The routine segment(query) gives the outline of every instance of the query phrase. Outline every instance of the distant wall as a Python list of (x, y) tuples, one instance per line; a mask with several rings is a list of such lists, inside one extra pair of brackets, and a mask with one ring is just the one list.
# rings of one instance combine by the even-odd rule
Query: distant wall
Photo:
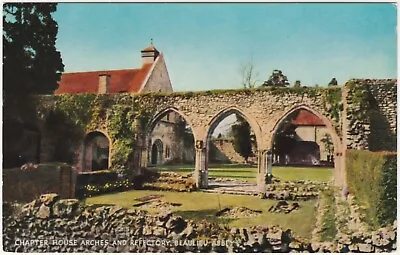
[(73, 198), (75, 193), (75, 185), (76, 175), (70, 166), (63, 164), (41, 164), (39, 165), (30, 165), (33, 167), (27, 167), (7, 169), (3, 169), (3, 201), (14, 201), (25, 202), (30, 201), (45, 193), (58, 193), (61, 198)]
[[(245, 161), (243, 157), (238, 153), (234, 149), (232, 141), (226, 140), (217, 140), (219, 139), (211, 141), (210, 152), (210, 159), (212, 163), (245, 163)], [(257, 161), (256, 157), (249, 157), (249, 161), (257, 162)]]

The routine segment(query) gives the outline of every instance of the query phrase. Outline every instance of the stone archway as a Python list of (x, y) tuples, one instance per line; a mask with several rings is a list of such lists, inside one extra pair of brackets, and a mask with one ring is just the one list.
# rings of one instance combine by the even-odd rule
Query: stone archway
[[(252, 118), (250, 114), (247, 113), (235, 106), (230, 106), (220, 111), (216, 114), (214, 116), (209, 122), (206, 133), (205, 143), (204, 147), (198, 146), (201, 150), (197, 149), (203, 157), (198, 157), (199, 164), (203, 166), (196, 169), (201, 171), (196, 175), (201, 179), (196, 182), (200, 184), (201, 188), (208, 188), (208, 169), (209, 157), (210, 143), (212, 135), (215, 129), (219, 124), (220, 122), (230, 115), (237, 114), (245, 120), (253, 131), (255, 135), (256, 140), (257, 148), (260, 148), (261, 144), (261, 129), (256, 120)], [(257, 179), (259, 179), (260, 170), (257, 173)], [(200, 143), (197, 144), (200, 145)]]
[[(184, 150), (188, 145), (185, 146), (181, 139), (182, 138), (178, 133), (177, 129), (171, 127), (175, 122), (175, 127), (177, 127), (178, 123), (185, 124), (189, 128), (195, 137), (195, 133), (190, 122), (184, 114), (174, 107), (168, 107), (158, 112), (149, 123), (145, 131), (144, 144), (147, 146), (143, 148), (142, 154), (145, 154), (141, 157), (147, 160), (142, 161), (142, 166), (146, 167), (148, 164), (155, 165), (154, 162), (158, 164), (167, 162), (165, 161), (182, 162), (189, 157), (193, 161), (194, 147), (194, 138), (191, 142), (190, 146), (191, 150)], [(159, 128), (160, 122), (167, 122), (171, 123), (169, 131)], [(159, 141), (156, 147), (154, 145), (158, 139)], [(159, 150), (161, 143), (162, 151)], [(154, 153), (158, 155), (157, 157)]]
[(162, 164), (163, 162), (163, 144), (161, 140), (159, 139), (158, 139), (153, 143), (151, 151), (151, 164), (154, 165)]
[(98, 131), (94, 131), (87, 134), (84, 141), (83, 152), (83, 165), (82, 167), (83, 171), (87, 171), (104, 170), (109, 168), (110, 148), (110, 141), (104, 133)]
[[(269, 149), (273, 148), (273, 145), (275, 137), (280, 125), (284, 122), (287, 117), (293, 113), (299, 110), (305, 110), (313, 114), (319, 118), (324, 124), (330, 136), (331, 136), (334, 149), (334, 171), (333, 176), (335, 185), (340, 186), (344, 185), (345, 181), (345, 176), (343, 164), (343, 149), (342, 142), (333, 125), (331, 120), (317, 110), (313, 108), (306, 105), (298, 105), (281, 115), (271, 131), (271, 136), (269, 142)], [(263, 158), (264, 158), (265, 162), (269, 163), (267, 157), (266, 152)]]

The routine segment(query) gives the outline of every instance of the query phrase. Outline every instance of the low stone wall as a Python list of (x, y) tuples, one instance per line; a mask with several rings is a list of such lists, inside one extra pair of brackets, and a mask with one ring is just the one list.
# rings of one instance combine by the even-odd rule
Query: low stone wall
[(115, 206), (105, 206), (81, 205), (77, 199), (60, 200), (56, 194), (48, 194), (19, 208), (11, 205), (2, 205), (5, 210), (5, 217), (3, 221), (3, 242), (4, 250), (10, 252), (331, 252), (366, 251), (391, 251), (396, 249), (397, 229), (396, 225), (371, 233), (366, 233), (359, 238), (353, 237), (340, 243), (322, 243), (316, 242), (310, 243), (293, 236), (290, 230), (284, 230), (276, 226), (271, 227), (231, 228), (210, 223), (203, 221), (199, 223), (184, 219), (171, 213), (163, 213), (156, 215), (133, 209), (128, 209)]
[(196, 185), (192, 177), (192, 174), (184, 174), (184, 175), (172, 172), (161, 172), (158, 177), (153, 180), (146, 183), (143, 186), (144, 189), (159, 190), (167, 191), (190, 192), (196, 190)]
[(290, 200), (306, 200), (318, 198), (319, 192), (328, 188), (328, 183), (326, 182), (301, 180), (297, 181), (290, 181), (282, 182), (275, 178), (272, 184), (266, 185), (265, 191), (261, 193), (261, 198), (264, 199)]
[(13, 201), (26, 202), (31, 201), (44, 193), (49, 193), (56, 192), (63, 198), (73, 198), (75, 195), (75, 189), (76, 175), (72, 168), (66, 164), (30, 164), (24, 164), (21, 168), (3, 169), (3, 201)]

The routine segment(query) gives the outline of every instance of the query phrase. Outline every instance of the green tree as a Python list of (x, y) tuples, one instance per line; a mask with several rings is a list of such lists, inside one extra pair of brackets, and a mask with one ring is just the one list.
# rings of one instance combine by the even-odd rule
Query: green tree
[(302, 87), (301, 86), (301, 81), (300, 80), (296, 80), (293, 86), (293, 87), (298, 88)]
[(24, 148), (16, 146), (21, 137), (21, 130), (25, 129), (26, 125), (20, 118), (21, 115), (36, 117), (35, 107), (31, 101), (25, 97), (31, 94), (44, 94), (53, 93), (64, 69), (60, 53), (56, 50), (55, 43), (58, 30), (57, 24), (50, 15), (56, 11), (57, 3), (5, 3), (3, 6), (3, 130), (3, 136), (8, 138), (3, 141), (4, 155), (3, 164), (11, 167), (20, 165), (18, 159)]
[(7, 3), (3, 5), (3, 91), (5, 99), (18, 96), (32, 94), (42, 94), (53, 93), (64, 69), (60, 52), (56, 50), (55, 44), (58, 31), (58, 26), (51, 14), (56, 11), (57, 3)]
[(287, 78), (283, 73), (281, 70), (274, 70), (272, 74), (270, 76), (268, 80), (264, 81), (265, 82), (261, 85), (264, 86), (274, 86), (285, 87), (290, 85)]
[(235, 151), (244, 158), (247, 163), (249, 157), (253, 155), (252, 150), (251, 131), (250, 126), (247, 121), (240, 116), (241, 115), (236, 114), (236, 117), (238, 121), (239, 122), (231, 127), (233, 136), (233, 146)]
[(332, 78), (330, 82), (329, 81), (328, 86), (337, 86), (338, 84), (337, 80), (335, 79), (337, 78)]
[(326, 156), (328, 157), (327, 160), (330, 161), (330, 159), (334, 151), (334, 148), (332, 140), (330, 135), (326, 133), (320, 141), (324, 144), (325, 150), (326, 151), (328, 155)]

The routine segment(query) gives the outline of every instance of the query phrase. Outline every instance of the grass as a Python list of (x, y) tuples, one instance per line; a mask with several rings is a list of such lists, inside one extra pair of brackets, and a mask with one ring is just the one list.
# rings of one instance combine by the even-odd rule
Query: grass
[(324, 214), (322, 218), (322, 226), (321, 241), (332, 241), (334, 240), (337, 233), (335, 211), (335, 200), (332, 188), (328, 190), (323, 192), (321, 197), (325, 200), (325, 205), (326, 205)]
[[(326, 181), (331, 181), (333, 174), (333, 168), (311, 167), (294, 167), (276, 166), (272, 166), (272, 174), (276, 177), (284, 181), (303, 180)], [(209, 164), (209, 177), (218, 177), (231, 178), (243, 180), (253, 183), (256, 183), (257, 167), (238, 164), (227, 164), (217, 165)], [(155, 168), (159, 171), (163, 172), (167, 171), (171, 171), (179, 173), (191, 173), (194, 169), (194, 165), (172, 165), (170, 166), (162, 166)]]
[[(285, 228), (290, 228), (298, 236), (310, 239), (312, 230), (314, 226), (315, 213), (314, 206), (315, 200), (303, 201), (299, 201), (300, 209), (289, 214), (268, 213), (268, 209), (277, 202), (274, 200), (262, 200), (258, 197), (224, 194), (220, 194), (197, 192), (188, 193), (180, 192), (140, 190), (133, 190), (124, 192), (93, 197), (85, 199), (87, 204), (115, 204), (127, 208), (131, 208), (133, 204), (138, 203), (135, 199), (150, 195), (158, 194), (163, 195), (162, 200), (168, 202), (182, 203), (181, 207), (175, 207), (173, 211), (177, 214), (185, 218), (197, 221), (205, 219), (211, 222), (227, 225), (231, 227), (246, 227), (260, 225), (265, 225), (270, 226), (275, 225), (279, 225)], [(262, 210), (262, 214), (257, 217), (242, 219), (220, 219), (214, 215), (221, 209), (234, 206), (243, 206), (251, 209)], [(147, 210), (152, 213), (157, 213), (158, 209)]]

